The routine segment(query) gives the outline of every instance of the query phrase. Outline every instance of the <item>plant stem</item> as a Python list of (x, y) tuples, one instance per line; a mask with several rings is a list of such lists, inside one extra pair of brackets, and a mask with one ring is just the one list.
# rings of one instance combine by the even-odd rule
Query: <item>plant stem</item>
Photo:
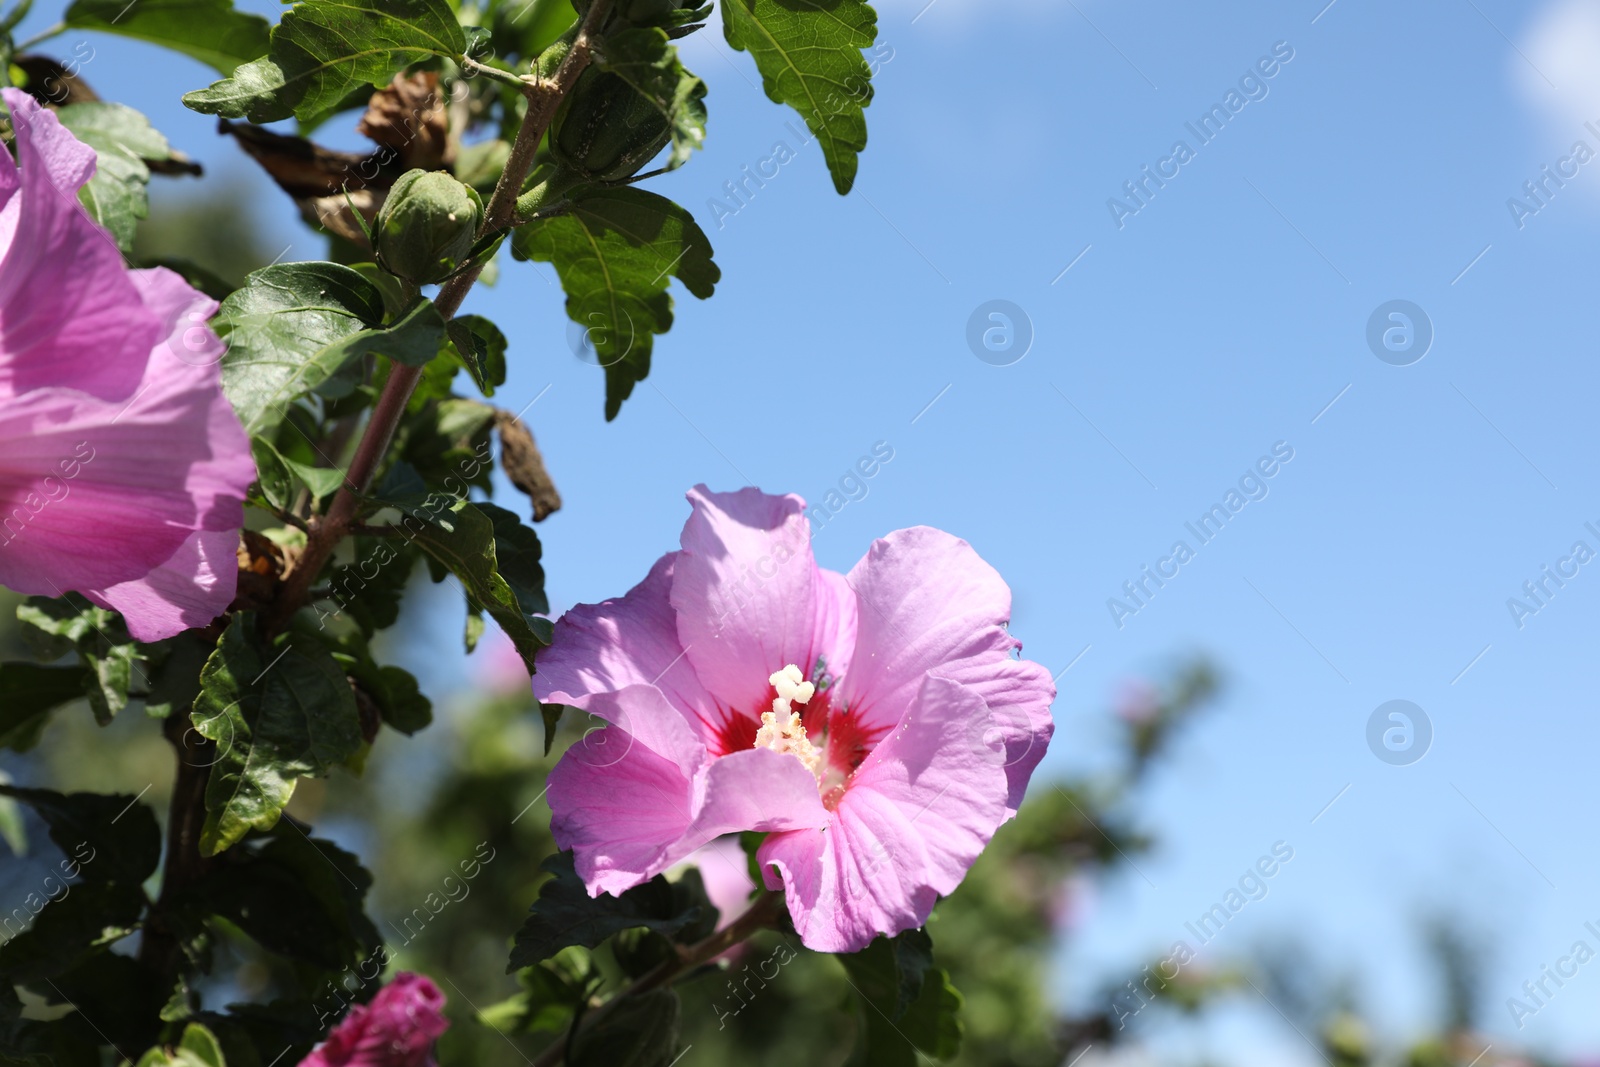
[[(684, 973), (709, 961), (763, 929), (771, 927), (782, 912), (784, 899), (782, 893), (769, 891), (762, 894), (742, 915), (727, 926), (694, 945), (678, 948), (675, 956), (659, 965), (581, 1020), (585, 1026), (595, 1026), (622, 1000), (668, 985)], [(552, 1067), (563, 1062), (569, 1043), (567, 1035), (563, 1035), (531, 1063), (531, 1067)]]
[[(311, 522), (304, 552), (288, 576), (264, 622), (267, 634), (279, 633), (304, 602), (309, 589), (351, 526), (359, 500), (388, 450), (408, 402), (423, 373), (423, 368), (395, 364), (367, 423), (342, 485), (326, 515)], [(590, 60), (593, 37), (609, 11), (610, 0), (593, 0), (572, 46), (551, 80), (524, 83), (530, 104), (507, 161), (486, 208), (480, 236), (505, 229), (515, 213), (517, 197), (532, 168), (537, 149), (560, 104)], [(445, 282), (433, 302), (445, 320), (454, 317), (485, 265), (477, 262)]]
[(525, 88), (528, 83), (524, 81), (522, 77), (512, 72), (479, 62), (468, 56), (463, 56), (459, 62), (463, 70), (467, 72), (469, 76), (481, 76), (520, 88)]
[(163, 733), (173, 747), (177, 761), (175, 782), (170, 800), (166, 853), (163, 867), (160, 896), (142, 933), (139, 959), (165, 978), (177, 976), (181, 948), (176, 934), (168, 924), (162, 911), (204, 874), (210, 861), (199, 852), (199, 842), (206, 813), (204, 799), (213, 744), (190, 727), (190, 716), (184, 711), (176, 711), (163, 722)]

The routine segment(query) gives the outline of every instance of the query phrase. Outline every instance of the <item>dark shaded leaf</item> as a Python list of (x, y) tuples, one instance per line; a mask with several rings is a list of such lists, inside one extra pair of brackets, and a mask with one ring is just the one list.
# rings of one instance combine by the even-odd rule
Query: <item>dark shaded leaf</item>
[(837, 955), (860, 999), (857, 1012), (858, 1039), (851, 1063), (866, 1067), (918, 1067), (918, 1050), (940, 1059), (952, 1058), (960, 1049), (961, 1027), (958, 1014), (962, 1001), (943, 970), (932, 966), (932, 943), (924, 930), (911, 930), (892, 938), (879, 937), (861, 952)]
[[(99, 953), (137, 929), (147, 900), (136, 883), (87, 881), (72, 885), (58, 882), (62, 894), (39, 909), (30, 927), (0, 944), (0, 978), (10, 983), (27, 983), (58, 976), (88, 957)], [(15, 910), (5, 918), (10, 921), (21, 908)]]
[(461, 315), (449, 321), (447, 328), (451, 350), (466, 368), (485, 397), (492, 397), (496, 388), (505, 382), (507, 339), (493, 322), (479, 315)]
[(69, 1035), (94, 1047), (108, 1043), (132, 1056), (156, 1042), (161, 1024), (159, 1014), (168, 997), (169, 986), (157, 972), (132, 957), (116, 953), (100, 953), (89, 956), (71, 970), (30, 988), (44, 997), (46, 1003), (74, 1008), (57, 1022)]
[(590, 898), (574, 867), (572, 853), (563, 851), (545, 860), (541, 867), (554, 876), (541, 887), (539, 897), (516, 937), (507, 972), (534, 965), (570, 946), (593, 948), (620, 931), (642, 927), (663, 935), (691, 942), (707, 935), (715, 926), (717, 911), (706, 896), (698, 871), (690, 870), (676, 884), (659, 875), (621, 895)]
[(667, 166), (673, 170), (686, 162), (691, 152), (703, 146), (706, 130), (705, 83), (685, 69), (665, 29), (636, 27), (609, 34), (595, 60), (595, 66), (622, 78), (652, 104), (665, 120), (672, 136), (672, 149)]
[(24, 662), (0, 663), (0, 747), (24, 752), (36, 743), (50, 713), (62, 704), (84, 697), (85, 684), (92, 684), (90, 672), (83, 666), (45, 666)]
[(339, 971), (360, 961), (382, 942), (375, 927), (364, 911), (364, 901), (373, 880), (354, 855), (325, 840), (310, 837), (290, 818), (284, 818), (267, 835), (252, 836), (220, 857), (193, 891), (192, 901), (209, 913), (228, 919), (268, 951), (331, 971)]
[(621, 999), (611, 1010), (580, 1027), (573, 1040), (567, 1061), (570, 1067), (665, 1067), (679, 1056), (679, 1029), (681, 1005), (677, 992), (669, 988)]
[(480, 503), (475, 506), (490, 519), (493, 525), (498, 570), (512, 590), (524, 615), (541, 615), (549, 613), (549, 605), (544, 590), (544, 573), (540, 562), (542, 550), (537, 534), (522, 523), (514, 513), (489, 503)]
[(358, 750), (363, 742), (356, 702), (343, 670), (321, 642), (298, 633), (280, 635), (269, 647), (263, 647), (255, 636), (255, 617), (245, 612), (234, 619), (201, 673), (201, 692), (191, 713), (197, 731), (217, 745), (206, 793), (207, 818), (199, 843), (203, 855), (214, 855), (237, 843), (250, 829), (270, 830), (276, 823), (300, 776), (324, 775)]
[(530, 548), (522, 537), (506, 545), (507, 556), (515, 562), (513, 573), (519, 578), (516, 590), (500, 572), (497, 556), (499, 545), (494, 522), (477, 506), (439, 494), (421, 501), (388, 501), (400, 505), (405, 512), (404, 531), (416, 545), (461, 581), (470, 604), (488, 612), (509, 636), (532, 674), (536, 651), (549, 645), (551, 626), (549, 620), (535, 617), (524, 608), (523, 597), (531, 598), (527, 560)]
[(153, 811), (134, 796), (122, 794), (62, 793), (49, 790), (0, 785), (0, 792), (28, 805), (45, 821), (51, 839), (65, 855), (69, 866), (63, 870), (88, 882), (117, 882), (136, 888), (156, 870), (161, 851), (161, 838)]

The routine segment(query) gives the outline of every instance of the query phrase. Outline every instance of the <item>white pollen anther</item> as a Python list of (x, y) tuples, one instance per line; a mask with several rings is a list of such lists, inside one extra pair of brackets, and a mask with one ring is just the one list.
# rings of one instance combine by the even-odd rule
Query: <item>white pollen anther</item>
[(768, 678), (777, 695), (772, 702), (772, 710), (763, 713), (754, 746), (795, 755), (815, 776), (821, 763), (822, 755), (807, 738), (803, 723), (793, 714), (792, 704), (797, 703), (803, 705), (809, 702), (815, 693), (815, 685), (806, 680), (797, 665), (789, 664)]

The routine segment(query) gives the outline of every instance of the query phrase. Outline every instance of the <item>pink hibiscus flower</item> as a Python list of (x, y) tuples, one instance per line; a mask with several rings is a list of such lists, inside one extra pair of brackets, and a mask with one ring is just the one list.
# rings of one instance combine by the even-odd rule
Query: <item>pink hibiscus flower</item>
[(434, 1067), (433, 1043), (450, 1025), (441, 1013), (446, 998), (428, 977), (402, 971), (367, 1004), (354, 1007), (329, 1033), (327, 1040), (302, 1061), (299, 1067)]
[(963, 540), (926, 527), (898, 531), (876, 542), (847, 576), (819, 568), (812, 557), (804, 500), (747, 489), (719, 495), (699, 486), (688, 495), (693, 511), (681, 537), (682, 550), (665, 555), (626, 597), (574, 608), (562, 617), (533, 682), (539, 700), (578, 706), (602, 723), (565, 754), (550, 776), (548, 797), (556, 842), (572, 851), (590, 893), (622, 893), (724, 833), (749, 830), (769, 833), (758, 854), (769, 889), (784, 888), (792, 918), (806, 946), (825, 952), (850, 951), (925, 922), (937, 898), (952, 891), (1000, 824), (1013, 816), (1051, 734), (1052, 679), (1041, 666), (1012, 657), (1021, 644), (1006, 632), (1011, 598), (1006, 584)]
[(73, 138), (50, 112), (16, 89), (0, 92), (11, 112), (18, 162), (0, 150), (0, 582), (21, 593), (54, 596), (73, 590), (122, 613), (134, 638), (153, 641), (210, 621), (225, 610), (235, 593), (237, 531), (243, 522), (243, 494), (255, 475), (247, 437), (220, 389), (222, 342), (204, 325), (217, 306), (169, 270), (127, 270), (111, 237), (84, 213), (76, 194), (95, 170), (95, 151)]

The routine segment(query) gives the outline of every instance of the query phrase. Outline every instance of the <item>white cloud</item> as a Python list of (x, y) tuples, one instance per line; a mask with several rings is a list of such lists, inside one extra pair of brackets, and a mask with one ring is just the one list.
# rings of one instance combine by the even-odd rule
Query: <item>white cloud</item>
[(1554, 0), (1540, 11), (1519, 47), (1524, 59), (1514, 59), (1513, 76), (1524, 96), (1563, 128), (1577, 127), (1588, 121), (1600, 121), (1600, 0)]

